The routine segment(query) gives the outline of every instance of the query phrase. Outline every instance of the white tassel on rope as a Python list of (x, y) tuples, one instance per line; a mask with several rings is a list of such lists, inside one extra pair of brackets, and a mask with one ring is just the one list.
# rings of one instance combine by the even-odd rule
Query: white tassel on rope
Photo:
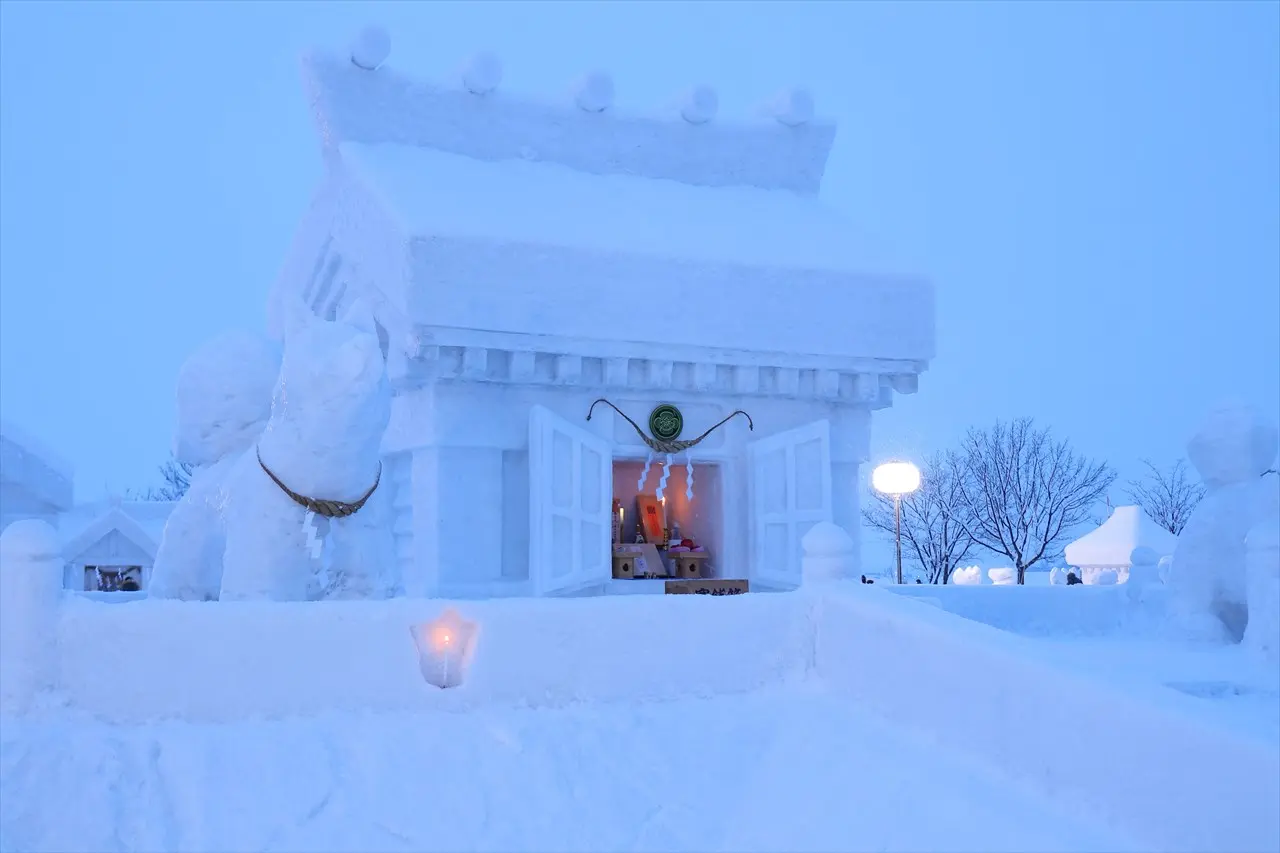
[(647, 479), (652, 463), (654, 455), (650, 450), (645, 460), (645, 464), (639, 479), (637, 487), (638, 492), (643, 493)]
[(665, 459), (664, 467), (655, 496), (661, 501), (664, 496), (666, 487), (670, 474), (670, 470), (673, 459), (673, 454), (667, 453)]
[(694, 477), (692, 460), (688, 450), (686, 450), (686, 468), (687, 472), (686, 481), (686, 496), (687, 500), (692, 501), (693, 497), (693, 483)]
[(316, 560), (320, 559), (323, 547), (323, 541), (315, 524), (315, 513), (308, 510), (305, 514), (303, 524), (303, 530), (305, 534), (307, 547), (311, 554), (312, 559)]

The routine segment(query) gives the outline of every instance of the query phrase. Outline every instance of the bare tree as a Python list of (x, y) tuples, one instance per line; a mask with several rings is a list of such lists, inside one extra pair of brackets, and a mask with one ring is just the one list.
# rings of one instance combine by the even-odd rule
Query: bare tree
[[(975, 542), (958, 519), (964, 514), (960, 492), (960, 459), (952, 452), (931, 455), (924, 463), (921, 470), (921, 488), (901, 499), (901, 532), (909, 558), (918, 565), (929, 583), (948, 583), (952, 572), (968, 555)], [(893, 537), (895, 532), (894, 503), (892, 497), (874, 491), (871, 504), (863, 510), (863, 519), (872, 527)]]
[(1178, 535), (1184, 527), (1205, 493), (1204, 485), (1187, 478), (1185, 460), (1180, 459), (1166, 472), (1159, 469), (1149, 460), (1143, 459), (1143, 463), (1148, 470), (1142, 479), (1129, 481), (1126, 493), (1148, 516), (1174, 535)]
[(1037, 428), (1031, 419), (1023, 418), (985, 430), (971, 429), (963, 442), (960, 454), (962, 468), (959, 491), (964, 512), (958, 519), (979, 546), (1014, 562), (1018, 584), (1024, 584), (1026, 570), (1044, 559), (1054, 555), (1075, 526), (1088, 518), (1091, 508), (1106, 493), (1116, 476), (1107, 464), (1088, 460), (1076, 454), (1067, 442), (1054, 440), (1048, 428)]
[(134, 490), (129, 493), (134, 499), (148, 501), (177, 501), (185, 494), (190, 485), (190, 480), (194, 467), (191, 463), (180, 462), (171, 456), (160, 468), (163, 484), (158, 487), (152, 487), (139, 491)]

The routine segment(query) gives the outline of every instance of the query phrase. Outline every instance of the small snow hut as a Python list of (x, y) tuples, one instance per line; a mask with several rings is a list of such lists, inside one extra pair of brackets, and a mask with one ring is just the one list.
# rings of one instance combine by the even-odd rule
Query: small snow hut
[(1068, 564), (1081, 570), (1083, 582), (1093, 584), (1100, 571), (1113, 570), (1117, 572), (1119, 582), (1127, 581), (1132, 551), (1139, 547), (1149, 547), (1161, 558), (1173, 553), (1178, 538), (1151, 519), (1139, 506), (1118, 506), (1102, 525), (1066, 546), (1065, 555)]
[[(785, 91), (766, 114), (749, 120), (719, 120), (714, 92), (700, 86), (667, 114), (630, 116), (614, 108), (612, 80), (591, 74), (561, 103), (504, 93), (499, 62), (488, 55), (471, 61), (455, 86), (416, 82), (383, 65), (391, 47), (385, 33), (366, 30), (351, 52), (307, 55), (302, 72), (319, 131), (326, 171), (292, 243), (268, 305), (271, 327), (279, 333), (282, 299), (303, 297), (318, 315), (332, 320), (357, 296), (373, 304), (396, 398), (384, 446), (384, 483), (394, 490), (398, 558), (407, 593), (450, 597), (570, 593), (618, 586), (614, 546), (633, 543), (640, 505), (665, 515), (642, 539), (691, 538), (706, 557), (680, 559), (680, 571), (750, 581), (752, 589), (790, 588), (800, 582), (801, 537), (817, 522), (833, 521), (858, 538), (860, 467), (868, 458), (871, 413), (912, 392), (934, 353), (934, 294), (930, 283), (875, 260), (850, 227), (817, 200), (835, 125), (814, 117), (807, 92)], [(690, 439), (739, 410), (750, 415), (731, 420), (667, 466), (626, 419), (660, 426), (665, 440)]]

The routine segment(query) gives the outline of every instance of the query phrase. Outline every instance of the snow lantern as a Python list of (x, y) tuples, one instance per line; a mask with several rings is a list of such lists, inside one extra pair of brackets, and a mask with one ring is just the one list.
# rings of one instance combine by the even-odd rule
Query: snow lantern
[(442, 689), (459, 686), (464, 679), (473, 655), (478, 631), (476, 623), (465, 619), (450, 607), (434, 620), (410, 627), (410, 632), (418, 651), (420, 671), (427, 682)]

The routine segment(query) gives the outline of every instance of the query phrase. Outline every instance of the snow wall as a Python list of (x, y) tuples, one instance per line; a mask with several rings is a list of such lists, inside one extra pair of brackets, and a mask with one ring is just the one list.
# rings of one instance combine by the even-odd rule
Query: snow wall
[[(195, 721), (310, 715), (332, 711), (464, 710), (494, 704), (552, 706), (581, 701), (637, 701), (740, 692), (811, 676), (892, 721), (974, 754), (1009, 776), (1165, 850), (1280, 849), (1274, 803), (1280, 800), (1280, 754), (1274, 746), (1204, 722), (1189, 698), (1168, 689), (1136, 686), (1127, 692), (1054, 668), (1008, 634), (892, 592), (838, 583), (823, 590), (732, 597), (652, 596), (556, 600), (518, 599), (452, 603), (480, 632), (474, 662), (462, 689), (432, 689), (420, 677), (408, 626), (438, 616), (450, 603), (427, 600), (293, 604), (144, 601), (111, 605), (68, 596), (62, 608), (60, 634), (62, 686), (72, 706), (121, 723), (177, 717)], [(1227, 791), (1248, 791), (1230, 811), (1203, 808), (1202, 803)], [(101, 637), (131, 651), (103, 666)]]

